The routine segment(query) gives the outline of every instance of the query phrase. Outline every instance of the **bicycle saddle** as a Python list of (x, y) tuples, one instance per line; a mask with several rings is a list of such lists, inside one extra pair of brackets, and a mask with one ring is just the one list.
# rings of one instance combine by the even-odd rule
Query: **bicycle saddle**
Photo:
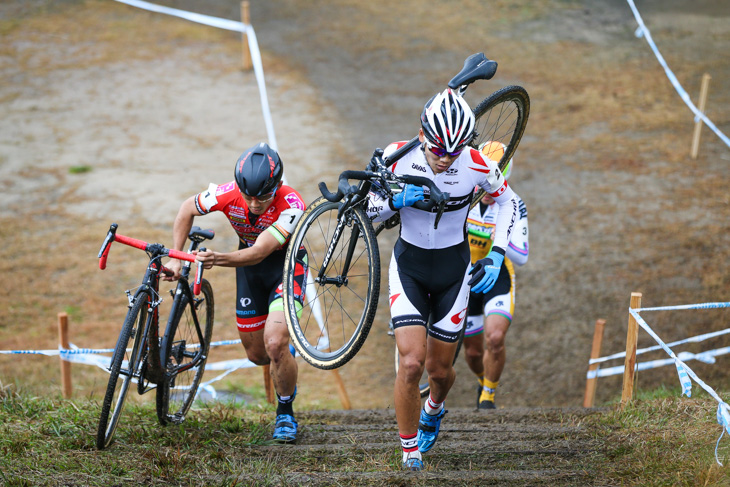
[(465, 61), (462, 70), (448, 82), (448, 87), (452, 89), (456, 89), (460, 86), (464, 85), (468, 85), (477, 80), (482, 79), (488, 80), (492, 78), (496, 72), (498, 66), (496, 61), (490, 60), (482, 53), (477, 53), (468, 57)]

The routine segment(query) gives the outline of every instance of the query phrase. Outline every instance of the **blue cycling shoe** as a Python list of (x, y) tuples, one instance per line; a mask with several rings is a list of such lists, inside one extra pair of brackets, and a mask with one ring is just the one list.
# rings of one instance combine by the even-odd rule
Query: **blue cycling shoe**
[(418, 448), (420, 452), (428, 452), (434, 445), (438, 436), (441, 421), (446, 413), (446, 409), (442, 409), (441, 412), (436, 415), (431, 415), (422, 410), (421, 412), (417, 436)]
[(421, 458), (415, 457), (408, 457), (403, 463), (403, 470), (416, 471), (420, 471), (424, 468), (424, 464)]
[(285, 414), (281, 414), (276, 417), (275, 429), (273, 435), (273, 439), (281, 443), (294, 443), (296, 440), (298, 424), (292, 415)]

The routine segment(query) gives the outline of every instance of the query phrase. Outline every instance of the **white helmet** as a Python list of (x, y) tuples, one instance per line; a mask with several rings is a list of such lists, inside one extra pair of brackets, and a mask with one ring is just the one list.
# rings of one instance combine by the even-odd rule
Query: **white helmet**
[[(487, 141), (479, 146), (479, 149), (482, 154), (491, 160), (499, 162), (503, 156), (506, 150), (506, 146), (500, 142), (496, 141)], [(505, 180), (509, 179), (512, 168), (513, 158), (511, 158), (502, 171)]]
[(475, 118), (471, 109), (465, 100), (450, 89), (446, 90), (432, 97), (425, 105), (421, 117), (422, 129), (427, 140), (430, 144), (450, 153), (462, 150), (471, 140), (474, 134)]

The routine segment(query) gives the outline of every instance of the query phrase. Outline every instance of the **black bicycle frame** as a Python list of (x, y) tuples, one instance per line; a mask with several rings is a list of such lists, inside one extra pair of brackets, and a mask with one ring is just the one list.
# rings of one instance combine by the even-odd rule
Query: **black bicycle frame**
[[(178, 283), (175, 293), (176, 295), (180, 293), (184, 294), (184, 299), (179, 300), (177, 305), (182, 307), (179, 310), (174, 303), (171, 311), (168, 325), (168, 329), (171, 321), (177, 318), (183, 313), (186, 305), (190, 303), (191, 312), (199, 343), (204, 343), (204, 339), (197, 315), (197, 311), (195, 305), (196, 299), (191, 291), (187, 278), (189, 276), (190, 264), (186, 263), (181, 274), (182, 276)], [(172, 377), (183, 371), (187, 370), (194, 367), (202, 360), (206, 358), (202, 353), (202, 349), (194, 354), (187, 354), (183, 348), (182, 352), (184, 356), (193, 357), (192, 361), (181, 366), (177, 366), (171, 370), (166, 370), (167, 377)], [(167, 358), (162, 355), (166, 352), (160, 348), (160, 353), (159, 357), (162, 362)], [(175, 336), (173, 331), (169, 336)], [(171, 347), (174, 348), (174, 342)]]
[[(347, 284), (347, 274), (354, 252), (359, 232), (358, 226), (353, 228), (353, 234), (349, 244), (341, 276), (333, 277), (325, 277), (325, 273), (332, 255), (341, 237), (346, 221), (343, 214), (365, 200), (372, 184), (369, 177), (376, 177), (381, 168), (377, 162), (381, 160), (386, 169), (390, 167), (405, 155), (419, 145), (421, 139), (417, 136), (387, 157), (382, 158), (383, 152), (380, 148), (376, 150), (366, 172), (344, 171), (340, 176), (337, 194), (330, 193), (324, 183), (319, 184), (320, 191), (327, 200), (334, 202), (345, 196), (338, 211), (338, 223), (315, 282), (330, 284), (334, 284), (338, 287)], [(463, 94), (469, 84), (479, 79), (491, 79), (497, 70), (497, 62), (487, 59), (483, 53), (478, 53), (467, 58), (461, 71), (449, 83), (449, 87), (458, 90), (459, 94)], [(441, 193), (430, 180), (416, 176), (409, 176), (414, 184), (421, 184), (431, 189), (431, 196), (439, 200), (439, 210), (435, 222), (435, 228), (443, 212), (445, 202), (448, 198), (448, 193)], [(355, 190), (347, 181), (348, 177), (355, 177), (355, 174), (359, 174), (360, 183)], [(417, 208), (428, 209), (417, 204)], [(379, 234), (383, 227), (378, 227)]]
[[(145, 368), (144, 377), (138, 377), (141, 385), (145, 379), (154, 384), (160, 384), (164, 377), (160, 360), (160, 356), (159, 343), (157, 339), (159, 335), (159, 311), (158, 307), (161, 302), (159, 298), (159, 274), (162, 266), (159, 262), (155, 262), (155, 257), (153, 257), (148, 265), (142, 285), (137, 291), (133, 299), (136, 300), (141, 299), (143, 294), (149, 297), (155, 301), (150, 302), (148, 298), (148, 313), (144, 333), (142, 337), (142, 346), (141, 351), (148, 351), (147, 355), (139, 358), (149, 362)], [(141, 386), (137, 389), (142, 393), (143, 389)]]

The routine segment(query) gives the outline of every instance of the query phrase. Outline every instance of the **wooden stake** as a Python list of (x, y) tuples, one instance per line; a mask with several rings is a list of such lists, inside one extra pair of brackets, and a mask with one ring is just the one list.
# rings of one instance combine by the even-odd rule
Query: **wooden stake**
[[(702, 79), (701, 84), (700, 95), (698, 105), (698, 110), (704, 114), (710, 79), (712, 78), (708, 73), (704, 73)], [(697, 158), (699, 149), (700, 135), (702, 126), (704, 122), (698, 119), (695, 123), (694, 131), (691, 149), (691, 157), (693, 160)]]
[[(626, 353), (624, 369), (621, 405), (622, 410), (632, 400), (634, 387), (636, 359), (636, 354), (638, 335), (638, 324), (633, 316), (629, 313), (626, 347)], [(641, 307), (641, 302), (642, 294), (637, 292), (631, 293), (630, 306), (631, 309), (637, 309)]]
[[(252, 61), (247, 33), (243, 31), (242, 36), (242, 64), (243, 70), (247, 71), (252, 69)], [(243, 0), (241, 3), (241, 22), (246, 25), (250, 25), (250, 14), (249, 9), (250, 5), (248, 0)]]
[[(71, 398), (72, 393), (71, 370), (71, 363), (65, 360), (61, 356), (60, 362), (62, 389), (63, 397), (67, 399)], [(68, 315), (64, 312), (60, 312), (58, 315), (59, 342), (62, 349), (70, 349), (70, 346), (68, 338)]]
[(274, 392), (273, 381), (272, 377), (270, 373), (270, 363), (263, 366), (264, 382), (266, 394), (266, 399), (270, 404), (274, 404), (275, 402)]
[(351, 404), (342, 379), (337, 369), (332, 369), (332, 372), (335, 378), (335, 381), (337, 385), (339, 397), (343, 408), (347, 410), (351, 409)]
[[(598, 319), (595, 324), (592, 348), (590, 358), (593, 359), (599, 358), (602, 340), (604, 332), (605, 320), (601, 319)], [(597, 383), (597, 377), (586, 379), (586, 389), (585, 391), (583, 407), (588, 408), (593, 407), (595, 398)], [(596, 371), (600, 365), (596, 364), (590, 364), (588, 370), (589, 371)]]

